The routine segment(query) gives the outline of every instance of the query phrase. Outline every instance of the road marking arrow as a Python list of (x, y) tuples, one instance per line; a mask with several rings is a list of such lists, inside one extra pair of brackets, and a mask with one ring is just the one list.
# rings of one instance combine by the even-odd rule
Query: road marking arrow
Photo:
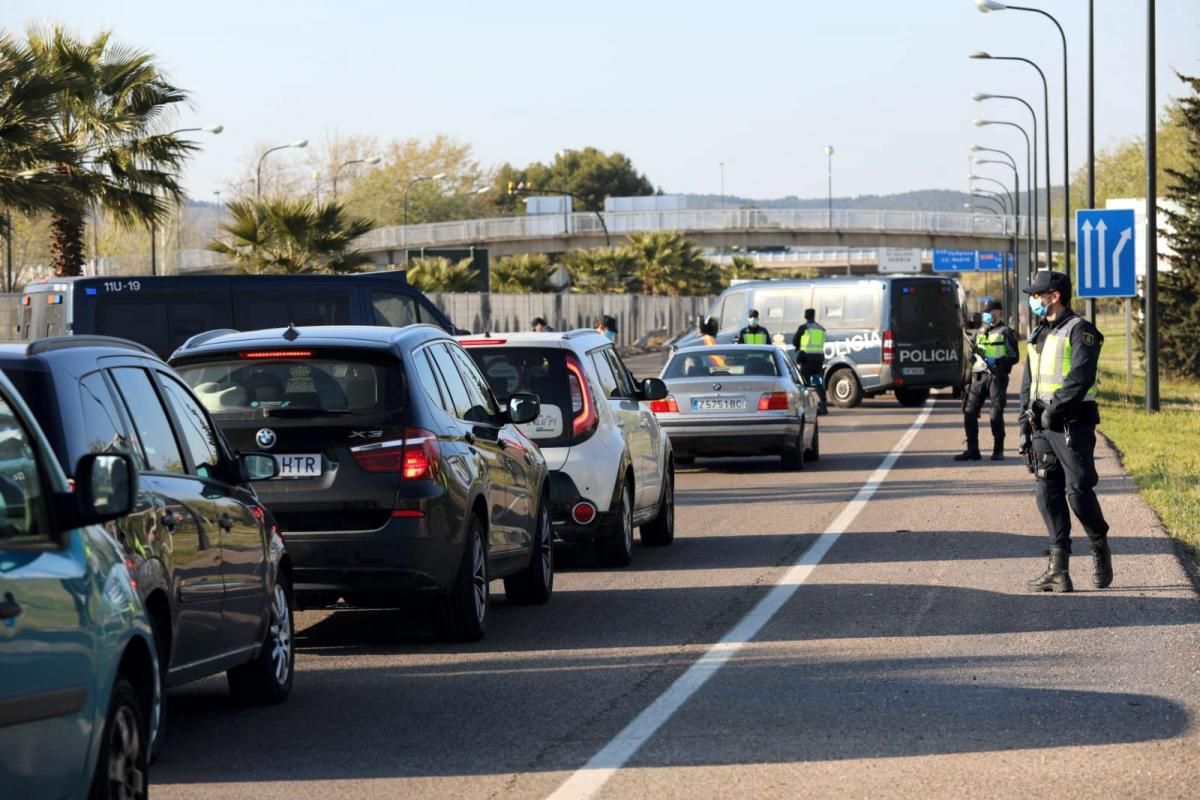
[(1089, 220), (1085, 220), (1081, 227), (1083, 232), (1082, 240), (1084, 253), (1083, 258), (1083, 282), (1084, 288), (1090, 289), (1092, 284), (1092, 258), (1091, 235), (1093, 228)]
[(1127, 228), (1122, 231), (1117, 244), (1114, 249), (1112, 256), (1112, 284), (1113, 288), (1119, 288), (1121, 283), (1120, 276), (1120, 258), (1123, 250), (1132, 237), (1132, 228)]
[(1099, 285), (1101, 289), (1106, 288), (1106, 256), (1107, 254), (1105, 241), (1107, 226), (1105, 222), (1101, 219), (1096, 226), (1098, 242), (1098, 269)]

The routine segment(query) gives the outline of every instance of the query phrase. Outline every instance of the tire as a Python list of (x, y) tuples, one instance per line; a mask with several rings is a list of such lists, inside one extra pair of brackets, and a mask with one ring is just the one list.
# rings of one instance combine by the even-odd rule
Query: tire
[(919, 388), (915, 389), (905, 388), (897, 388), (894, 393), (897, 401), (901, 406), (908, 407), (916, 407), (922, 405), (928, 400), (930, 393), (929, 388)]
[(455, 642), (477, 642), (485, 636), (489, 605), (489, 590), (490, 576), (488, 570), (484, 524), (477, 514), (472, 513), (469, 521), (464, 550), (454, 585), (446, 596), (439, 600), (435, 609), (434, 622), (441, 638)]
[(820, 455), (820, 438), (819, 420), (814, 426), (812, 442), (812, 446), (804, 451), (804, 460), (811, 463), (819, 461)]
[(146, 800), (148, 796), (148, 766), (149, 748), (146, 719), (133, 686), (125, 677), (118, 675), (114, 685), (100, 742), (100, 749), (89, 795), (90, 800)]
[(504, 584), (506, 595), (511, 602), (524, 605), (539, 605), (548, 602), (553, 592), (554, 566), (553, 534), (548, 507), (549, 500), (546, 495), (542, 495), (539, 501), (539, 506), (535, 524), (529, 565), (520, 572), (504, 578)]
[(831, 374), (827, 392), (828, 399), (832, 401), (834, 405), (840, 408), (854, 408), (861, 404), (863, 397), (862, 389), (853, 370), (844, 367), (836, 370)]
[(230, 669), (226, 674), (230, 692), (237, 701), (246, 704), (276, 704), (287, 700), (292, 687), (294, 676), (294, 613), (291, 588), (287, 578), (281, 573), (278, 577), (271, 596), (270, 613), (266, 635), (259, 653), (253, 661)]
[(802, 421), (800, 431), (793, 447), (786, 450), (782, 456), (782, 465), (784, 469), (799, 471), (803, 470), (804, 466), (804, 422)]
[(633, 489), (630, 481), (626, 480), (623, 484), (616, 516), (605, 537), (598, 542), (598, 557), (603, 565), (613, 567), (623, 567), (629, 565), (632, 560), (633, 516)]
[(167, 675), (168, 677), (171, 638), (169, 629), (163, 634), (163, 625), (169, 626), (169, 619), (165, 622), (156, 615), (152, 615), (150, 621), (158, 659), (159, 671), (158, 678), (160, 691), (159, 718), (154, 738), (150, 746), (149, 760), (152, 762), (162, 754), (165, 744), (168, 715)]
[(640, 528), (640, 540), (644, 547), (658, 547), (670, 545), (674, 538), (675, 515), (674, 508), (674, 467), (668, 466), (663, 489), (658, 516), (650, 522), (643, 524)]

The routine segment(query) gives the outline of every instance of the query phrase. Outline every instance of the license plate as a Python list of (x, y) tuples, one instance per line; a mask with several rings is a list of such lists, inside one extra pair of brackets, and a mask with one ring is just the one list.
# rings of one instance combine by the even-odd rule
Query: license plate
[(925, 367), (909, 367), (903, 369), (902, 372), (904, 375), (921, 376), (925, 375)]
[(709, 398), (707, 399), (692, 399), (692, 411), (710, 411), (745, 410), (745, 400), (742, 398)]
[(302, 478), (319, 477), (322, 473), (322, 457), (320, 453), (314, 454), (276, 454), (274, 458), (279, 466), (279, 473), (278, 478)]

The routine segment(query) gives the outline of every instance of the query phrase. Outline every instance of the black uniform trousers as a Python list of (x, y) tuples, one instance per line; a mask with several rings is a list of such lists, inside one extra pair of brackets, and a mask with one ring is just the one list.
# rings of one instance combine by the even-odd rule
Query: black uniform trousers
[(822, 379), (818, 385), (818, 392), (820, 408), (824, 410), (827, 404), (826, 392), (823, 377), (824, 354), (801, 353), (798, 358), (798, 368), (805, 385), (812, 386), (812, 376), (820, 376)]
[(1070, 555), (1071, 511), (1075, 513), (1090, 540), (1094, 541), (1105, 538), (1109, 529), (1094, 490), (1098, 480), (1094, 457), (1096, 438), (1094, 422), (1076, 420), (1064, 423), (1063, 431), (1042, 430), (1034, 433), (1032, 444), (1038, 465), (1036, 485), (1037, 504), (1054, 546)]
[(1002, 374), (999, 378), (986, 371), (974, 372), (963, 403), (964, 423), (968, 446), (978, 449), (979, 421), (983, 404), (987, 400), (990, 404), (989, 422), (993, 438), (996, 443), (1002, 443), (1005, 437), (1004, 410), (1006, 405), (1008, 385), (1008, 375)]

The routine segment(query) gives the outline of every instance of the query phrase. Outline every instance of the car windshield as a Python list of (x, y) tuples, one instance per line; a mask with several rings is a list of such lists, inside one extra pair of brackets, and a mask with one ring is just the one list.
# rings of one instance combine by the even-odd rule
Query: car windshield
[(735, 348), (713, 348), (676, 354), (668, 364), (663, 376), (665, 380), (685, 378), (703, 378), (715, 376), (744, 376), (779, 377), (779, 368), (774, 353), (761, 350), (748, 350)]
[(224, 361), (180, 366), (178, 371), (210, 412), (217, 416), (229, 414), (260, 414), (349, 413), (371, 414), (387, 410), (387, 371), (379, 365), (355, 360), (328, 358), (282, 358), (277, 359)]

